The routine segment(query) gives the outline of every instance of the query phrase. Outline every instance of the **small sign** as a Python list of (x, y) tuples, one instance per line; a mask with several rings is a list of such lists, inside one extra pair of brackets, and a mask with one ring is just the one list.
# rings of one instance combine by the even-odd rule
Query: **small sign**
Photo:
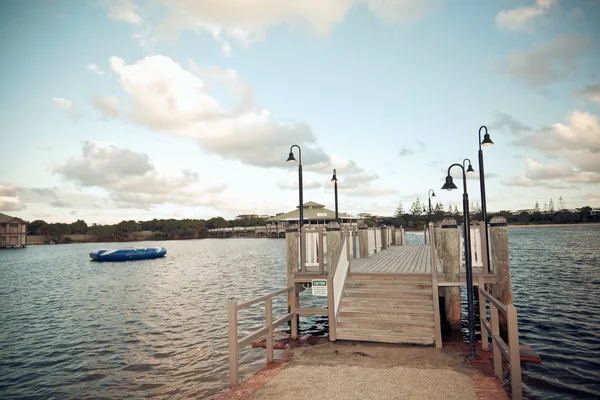
[(328, 216), (328, 213), (317, 213), (316, 216), (319, 217), (324, 217)]
[(316, 280), (312, 280), (312, 292), (313, 296), (327, 296), (327, 280), (323, 279), (314, 279)]

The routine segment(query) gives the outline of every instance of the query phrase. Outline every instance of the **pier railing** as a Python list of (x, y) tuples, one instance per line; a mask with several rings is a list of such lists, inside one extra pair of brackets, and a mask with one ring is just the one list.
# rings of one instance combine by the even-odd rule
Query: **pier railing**
[(342, 234), (340, 245), (328, 277), (328, 287), (330, 286), (332, 290), (328, 293), (329, 301), (329, 319), (330, 339), (336, 341), (336, 323), (343, 295), (350, 266), (350, 258), (352, 255), (350, 251), (350, 240), (351, 232), (346, 231)]
[[(511, 381), (511, 398), (514, 400), (522, 400), (522, 384), (517, 316), (516, 307), (512, 304), (505, 305), (485, 289), (484, 280), (481, 275), (478, 279), (478, 286), (481, 328), (482, 350), (489, 350), (489, 342), (488, 335), (491, 335), (492, 343), (494, 372), (496, 377), (502, 382), (503, 376), (502, 356), (508, 361), (510, 369)], [(500, 324), (498, 311), (500, 311), (505, 315), (507, 322), (508, 344), (504, 341), (500, 335)], [(487, 302), (489, 302), (491, 321), (487, 320)]]
[[(294, 312), (289, 313), (277, 320), (273, 322), (272, 307), (272, 298), (282, 295), (286, 295), (293, 290), (293, 286), (280, 290), (243, 303), (238, 304), (237, 301), (230, 301), (228, 305), (229, 365), (229, 383), (230, 387), (237, 385), (239, 381), (238, 370), (239, 348), (250, 345), (253, 341), (260, 338), (261, 336), (266, 335), (266, 359), (268, 364), (274, 361), (273, 340), (273, 333), (276, 328), (291, 320), (295, 321)], [(238, 339), (238, 325), (237, 320), (239, 310), (248, 308), (264, 301), (265, 309), (265, 326), (258, 329), (249, 334), (242, 339)]]

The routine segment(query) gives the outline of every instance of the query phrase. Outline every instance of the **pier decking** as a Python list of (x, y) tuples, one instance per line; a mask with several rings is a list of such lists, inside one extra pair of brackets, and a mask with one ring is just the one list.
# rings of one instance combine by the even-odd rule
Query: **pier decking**
[[(392, 246), (385, 250), (374, 254), (367, 258), (359, 258), (350, 260), (350, 274), (360, 273), (379, 274), (431, 274), (431, 251), (429, 245), (421, 244), (410, 244), (402, 246)], [(483, 267), (473, 266), (472, 270), (474, 275), (483, 274)], [(438, 262), (438, 274), (444, 273), (442, 264)], [(465, 266), (463, 264), (460, 270), (461, 274), (466, 272)]]

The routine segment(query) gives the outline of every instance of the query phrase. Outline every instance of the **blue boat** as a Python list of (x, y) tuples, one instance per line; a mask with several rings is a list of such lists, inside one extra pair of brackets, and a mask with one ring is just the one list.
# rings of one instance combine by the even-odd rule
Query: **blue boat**
[(152, 247), (148, 248), (135, 248), (113, 249), (101, 249), (96, 251), (90, 252), (90, 257), (96, 261), (118, 261), (141, 260), (159, 258), (165, 256), (167, 250), (163, 247)]

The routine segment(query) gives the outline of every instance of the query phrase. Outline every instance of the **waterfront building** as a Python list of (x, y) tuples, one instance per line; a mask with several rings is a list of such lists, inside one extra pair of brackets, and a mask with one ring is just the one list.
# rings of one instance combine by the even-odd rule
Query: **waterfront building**
[[(309, 225), (324, 225), (335, 220), (335, 211), (329, 210), (322, 204), (310, 201), (303, 204), (303, 212), (304, 224)], [(267, 223), (278, 223), (280, 227), (284, 227), (290, 224), (296, 225), (299, 220), (299, 205), (296, 209), (285, 213), (278, 214), (275, 216), (267, 219)], [(344, 213), (338, 212), (338, 216), (340, 224), (356, 224), (365, 217), (357, 217)]]
[(17, 217), (13, 217), (2, 213), (0, 213), (0, 248), (6, 248), (25, 247), (27, 244), (27, 222)]

